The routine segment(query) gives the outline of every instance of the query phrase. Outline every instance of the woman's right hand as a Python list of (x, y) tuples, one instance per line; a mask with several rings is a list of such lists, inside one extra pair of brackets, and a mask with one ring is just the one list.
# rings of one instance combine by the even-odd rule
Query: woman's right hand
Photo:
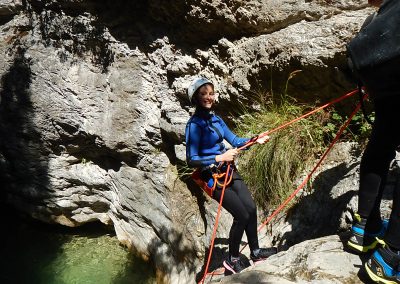
[(239, 153), (239, 150), (236, 148), (232, 149), (227, 150), (225, 153), (216, 156), (215, 158), (216, 162), (232, 162), (236, 157)]

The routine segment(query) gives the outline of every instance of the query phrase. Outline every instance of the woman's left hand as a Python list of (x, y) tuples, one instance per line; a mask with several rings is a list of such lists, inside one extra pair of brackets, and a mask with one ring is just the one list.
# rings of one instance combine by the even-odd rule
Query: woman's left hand
[(269, 141), (270, 139), (271, 138), (267, 135), (257, 138), (256, 143), (261, 144), (263, 144)]

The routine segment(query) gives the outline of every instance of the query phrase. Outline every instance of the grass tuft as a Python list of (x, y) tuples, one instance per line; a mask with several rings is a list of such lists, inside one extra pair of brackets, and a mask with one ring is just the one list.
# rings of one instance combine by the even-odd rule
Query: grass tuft
[[(286, 128), (272, 134), (269, 142), (265, 145), (252, 147), (249, 151), (245, 151), (242, 157), (240, 164), (246, 165), (246, 171), (241, 172), (245, 180), (252, 190), (256, 201), (260, 205), (265, 209), (269, 205), (276, 205), (293, 191), (294, 179), (298, 177), (307, 165), (314, 160), (317, 154), (322, 152), (326, 144), (325, 139), (326, 134), (323, 126), (330, 117), (323, 112), (311, 116), (313, 118), (305, 118)], [(268, 129), (273, 129), (299, 116), (312, 109), (312, 106), (299, 104), (293, 99), (287, 96), (281, 96), (278, 100), (274, 100), (271, 96), (269, 100), (261, 99), (264, 103), (257, 113), (245, 113), (242, 117), (242, 121), (236, 131), (239, 135), (247, 137), (266, 131)]]
[[(270, 141), (263, 145), (254, 146), (248, 151), (243, 152), (239, 165), (246, 168), (241, 174), (249, 186), (258, 205), (265, 209), (269, 206), (275, 206), (279, 204), (291, 194), (295, 188), (295, 179), (299, 178), (305, 169), (311, 165), (326, 148), (343, 123), (347, 119), (346, 115), (340, 113), (337, 106), (316, 113), (272, 134)], [(307, 104), (301, 104), (287, 94), (288, 81), (301, 71), (297, 70), (291, 73), (287, 81), (282, 95), (277, 95), (272, 92), (261, 92), (255, 93), (252, 99), (258, 107), (258, 111), (251, 111), (242, 105), (240, 122), (235, 130), (238, 135), (244, 137), (251, 137), (255, 135), (275, 128), (298, 117), (315, 108), (315, 105)], [(344, 141), (356, 141), (364, 145), (372, 127), (366, 122), (361, 112), (354, 116), (350, 125), (341, 138)], [(369, 117), (373, 119), (373, 113)], [(346, 104), (351, 103), (347, 100)]]

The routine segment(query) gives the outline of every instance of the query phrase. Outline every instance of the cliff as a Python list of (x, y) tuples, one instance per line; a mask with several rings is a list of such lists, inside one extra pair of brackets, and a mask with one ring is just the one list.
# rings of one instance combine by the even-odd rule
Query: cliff
[[(184, 128), (191, 111), (185, 92), (186, 85), (199, 73), (215, 81), (220, 103), (216, 110), (229, 121), (239, 102), (254, 107), (254, 92), (273, 89), (281, 91), (290, 73), (301, 68), (302, 73), (291, 80), (287, 91), (300, 101), (326, 101), (343, 93), (353, 86), (346, 78), (345, 44), (356, 32), (367, 15), (373, 11), (362, 0), (306, 1), (287, 0), (259, 1), (185, 0), (177, 1), (143, 0), (139, 1), (107, 0), (2, 0), (0, 4), (0, 73), (1, 79), (0, 100), (0, 155), (1, 201), (6, 202), (42, 221), (72, 226), (99, 221), (114, 227), (120, 241), (146, 258), (152, 259), (160, 272), (160, 277), (172, 283), (188, 283), (199, 277), (206, 250), (209, 243), (217, 205), (202, 194), (194, 184), (180, 177), (184, 155)], [(302, 220), (311, 216), (302, 211), (294, 222), (309, 224), (297, 238), (290, 239), (286, 222), (276, 221), (277, 232), (264, 238), (264, 243), (295, 244), (308, 239), (334, 234), (348, 226), (350, 219), (336, 218), (353, 210), (358, 165), (350, 154), (344, 159), (349, 165), (344, 168), (340, 163), (320, 173), (316, 179), (321, 179), (329, 173), (338, 171), (340, 175), (332, 175), (333, 182), (339, 183), (351, 169), (353, 179), (346, 191), (333, 198), (325, 196), (324, 202), (341, 209), (341, 213), (320, 215), (321, 223), (330, 222), (331, 226), (310, 228), (314, 221)], [(218, 236), (225, 238), (230, 226), (230, 216), (224, 212)], [(226, 251), (222, 245), (216, 254), (216, 262)], [(307, 196), (299, 201), (306, 204)]]

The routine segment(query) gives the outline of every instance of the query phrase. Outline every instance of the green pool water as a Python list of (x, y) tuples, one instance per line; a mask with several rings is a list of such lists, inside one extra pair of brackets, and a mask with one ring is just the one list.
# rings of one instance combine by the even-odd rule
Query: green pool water
[(4, 221), (5, 216), (3, 216), (1, 235), (0, 264), (1, 268), (0, 283), (39, 283), (48, 284), (52, 283), (63, 284), (95, 284), (118, 283), (156, 283), (155, 272), (151, 264), (145, 262), (129, 253), (126, 248), (120, 245), (115, 235), (108, 229), (98, 224), (89, 225), (78, 228), (67, 228), (62, 226), (50, 225), (45, 224), (25, 218), (17, 217), (8, 218)]

